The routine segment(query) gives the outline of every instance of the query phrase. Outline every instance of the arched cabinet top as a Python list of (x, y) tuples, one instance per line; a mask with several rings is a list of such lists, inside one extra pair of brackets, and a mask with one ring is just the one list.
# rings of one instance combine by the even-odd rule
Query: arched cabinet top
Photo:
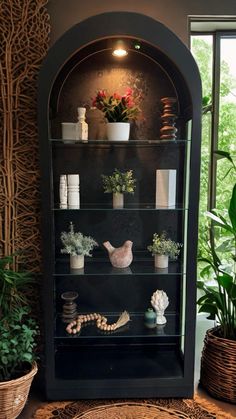
[(183, 107), (186, 114), (185, 118), (189, 119), (199, 114), (201, 105), (201, 83), (197, 66), (189, 50), (178, 37), (161, 23), (147, 16), (140, 14), (128, 12), (110, 12), (91, 17), (79, 23), (68, 30), (51, 48), (42, 65), (39, 77), (39, 104), (40, 108), (39, 113), (43, 112), (42, 118), (48, 118), (48, 111), (52, 93), (56, 102), (62, 86), (68, 75), (76, 65), (87, 57), (101, 50), (111, 49), (111, 41), (117, 38), (125, 39), (134, 45), (135, 42), (140, 42), (142, 49), (138, 52), (133, 49), (133, 52), (149, 59), (154, 63), (158, 64), (167, 75), (175, 87), (177, 96), (179, 100), (184, 102)]

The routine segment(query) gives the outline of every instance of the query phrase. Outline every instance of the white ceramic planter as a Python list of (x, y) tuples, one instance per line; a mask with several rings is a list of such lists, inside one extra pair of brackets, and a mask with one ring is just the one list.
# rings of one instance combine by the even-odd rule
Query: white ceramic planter
[(84, 255), (74, 255), (76, 256), (70, 255), (70, 268), (73, 269), (80, 269), (84, 267)]
[(155, 266), (156, 268), (160, 268), (163, 269), (168, 268), (169, 257), (166, 255), (156, 255), (158, 254), (154, 255), (154, 260)]
[(107, 137), (109, 141), (127, 141), (129, 140), (130, 128), (130, 123), (122, 122), (113, 122), (111, 123), (107, 123)]
[(119, 209), (117, 208), (123, 208), (124, 206), (124, 194), (120, 193), (113, 193), (113, 208)]
[(76, 123), (70, 123), (65, 122), (61, 124), (62, 128), (62, 139), (65, 140), (75, 140), (76, 138)]

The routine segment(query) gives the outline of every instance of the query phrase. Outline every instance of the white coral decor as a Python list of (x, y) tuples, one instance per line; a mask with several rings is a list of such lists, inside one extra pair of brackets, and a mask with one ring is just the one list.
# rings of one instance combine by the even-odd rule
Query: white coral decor
[(169, 300), (167, 294), (162, 290), (156, 290), (153, 294), (151, 298), (151, 303), (153, 307), (156, 312), (157, 317), (156, 318), (156, 324), (165, 324), (167, 321), (165, 316), (164, 315), (165, 310), (168, 306), (169, 304)]

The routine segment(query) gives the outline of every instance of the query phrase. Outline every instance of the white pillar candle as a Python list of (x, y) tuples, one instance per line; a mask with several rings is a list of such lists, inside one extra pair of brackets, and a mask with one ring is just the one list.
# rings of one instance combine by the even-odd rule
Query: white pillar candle
[(71, 174), (67, 175), (68, 197), (68, 208), (71, 209), (79, 209), (80, 207), (80, 188), (79, 184), (80, 180), (79, 178), (79, 174)]
[(67, 176), (65, 175), (60, 175), (60, 183), (59, 190), (60, 204), (60, 208), (63, 209), (67, 209)]

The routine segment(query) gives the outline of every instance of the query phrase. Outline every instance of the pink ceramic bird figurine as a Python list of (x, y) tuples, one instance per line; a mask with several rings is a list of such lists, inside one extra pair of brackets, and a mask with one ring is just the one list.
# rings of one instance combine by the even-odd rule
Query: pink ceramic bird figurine
[(115, 248), (113, 247), (109, 241), (104, 242), (103, 244), (106, 249), (107, 249), (109, 256), (110, 261), (113, 267), (118, 268), (124, 268), (128, 267), (131, 263), (133, 259), (132, 248), (133, 242), (127, 239), (121, 247)]

